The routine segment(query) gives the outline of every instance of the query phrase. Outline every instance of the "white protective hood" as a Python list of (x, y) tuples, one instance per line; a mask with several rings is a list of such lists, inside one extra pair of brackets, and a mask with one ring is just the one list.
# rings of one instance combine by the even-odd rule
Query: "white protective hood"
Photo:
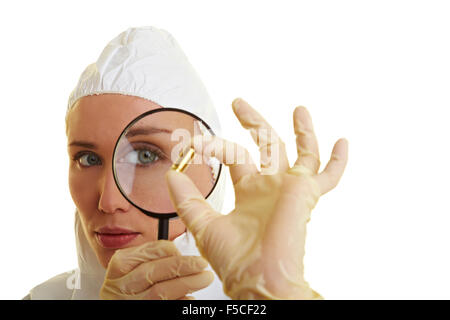
[[(217, 113), (211, 100), (202, 82), (173, 36), (166, 31), (155, 27), (128, 28), (109, 42), (96, 62), (88, 66), (81, 75), (78, 84), (69, 97), (68, 110), (81, 97), (95, 94), (114, 93), (136, 96), (150, 100), (164, 107), (172, 107), (186, 110), (198, 116), (207, 122), (215, 133), (220, 136), (221, 130)], [(99, 291), (104, 279), (105, 270), (99, 263), (84, 234), (77, 210), (75, 216), (75, 232), (78, 257), (78, 269), (58, 275), (32, 289), (26, 299), (99, 299)], [(216, 275), (213, 283), (209, 287), (191, 294), (197, 299), (230, 299), (223, 293), (222, 284)], [(207, 200), (216, 211), (221, 212), (225, 190), (226, 170), (222, 169), (221, 175), (213, 192)], [(196, 247), (194, 237), (187, 231), (173, 241), (182, 255), (200, 255)], [(218, 170), (218, 163), (214, 163), (212, 171)]]

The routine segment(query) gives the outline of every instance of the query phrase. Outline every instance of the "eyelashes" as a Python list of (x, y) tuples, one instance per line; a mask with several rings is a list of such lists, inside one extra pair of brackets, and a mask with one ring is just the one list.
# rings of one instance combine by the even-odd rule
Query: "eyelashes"
[(153, 164), (160, 160), (160, 159), (164, 157), (160, 152), (146, 149), (136, 149), (129, 152), (125, 155), (125, 157), (119, 159), (118, 162), (121, 163), (125, 163), (142, 167), (148, 166)]
[(75, 154), (75, 155), (72, 159), (72, 160), (77, 162), (80, 166), (85, 167), (89, 167), (102, 164), (102, 162), (100, 158), (96, 153), (88, 151), (82, 151)]
[(139, 167), (147, 167), (155, 164), (159, 161), (167, 159), (164, 153), (156, 146), (150, 143), (146, 142), (133, 142), (123, 148), (123, 150), (119, 150), (117, 158), (117, 163), (133, 165)]

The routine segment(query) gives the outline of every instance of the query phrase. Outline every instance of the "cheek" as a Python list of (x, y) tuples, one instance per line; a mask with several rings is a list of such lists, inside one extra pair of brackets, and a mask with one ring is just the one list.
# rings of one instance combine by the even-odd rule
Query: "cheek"
[(210, 192), (214, 184), (212, 178), (212, 174), (211, 167), (205, 163), (200, 165), (193, 165), (189, 167), (186, 173), (191, 179), (197, 187), (201, 193), (205, 196)]
[(71, 165), (69, 172), (69, 187), (72, 198), (76, 206), (84, 215), (90, 213), (94, 214), (97, 209), (98, 204), (99, 194), (97, 190), (97, 186), (98, 176), (96, 168), (92, 168), (88, 170), (82, 171)]

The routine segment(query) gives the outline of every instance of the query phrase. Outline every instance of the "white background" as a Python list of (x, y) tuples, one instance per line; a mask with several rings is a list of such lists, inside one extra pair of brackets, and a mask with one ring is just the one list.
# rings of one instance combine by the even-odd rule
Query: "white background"
[[(450, 7), (447, 1), (121, 1), (3, 1), (0, 8), (0, 70), (1, 172), (0, 299), (21, 299), (34, 286), (57, 274), (77, 267), (73, 229), (74, 205), (69, 194), (67, 179), (68, 161), (64, 128), (65, 109), (68, 97), (85, 67), (96, 60), (107, 42), (129, 27), (151, 25), (167, 30), (176, 38), (204, 82), (219, 112), (225, 138), (238, 142), (249, 148), (255, 160), (259, 160), (256, 148), (248, 132), (240, 126), (231, 109), (231, 101), (239, 96), (245, 99), (270, 122), (287, 144), (291, 164), (295, 161), (296, 153), (291, 114), (297, 105), (304, 105), (310, 111), (318, 138), (323, 168), (328, 160), (334, 142), (342, 136), (349, 140), (349, 159), (346, 171), (337, 188), (322, 197), (315, 209), (308, 229), (305, 277), (312, 287), (328, 299), (449, 299), (450, 275), (449, 145), (450, 71)], [(223, 212), (230, 211), (234, 202), (230, 179)]]

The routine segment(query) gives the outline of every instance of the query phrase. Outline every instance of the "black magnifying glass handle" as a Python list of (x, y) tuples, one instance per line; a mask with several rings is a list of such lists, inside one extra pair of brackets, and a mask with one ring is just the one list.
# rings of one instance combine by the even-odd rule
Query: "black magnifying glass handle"
[(169, 218), (159, 218), (158, 227), (158, 240), (168, 240), (169, 232)]
[[(187, 146), (180, 154), (179, 159), (172, 165), (170, 170), (174, 170), (179, 172), (183, 172), (187, 168), (194, 156), (195, 152), (191, 146)], [(169, 232), (169, 221), (170, 217), (166, 218), (159, 218), (158, 227), (158, 240), (168, 240)]]

